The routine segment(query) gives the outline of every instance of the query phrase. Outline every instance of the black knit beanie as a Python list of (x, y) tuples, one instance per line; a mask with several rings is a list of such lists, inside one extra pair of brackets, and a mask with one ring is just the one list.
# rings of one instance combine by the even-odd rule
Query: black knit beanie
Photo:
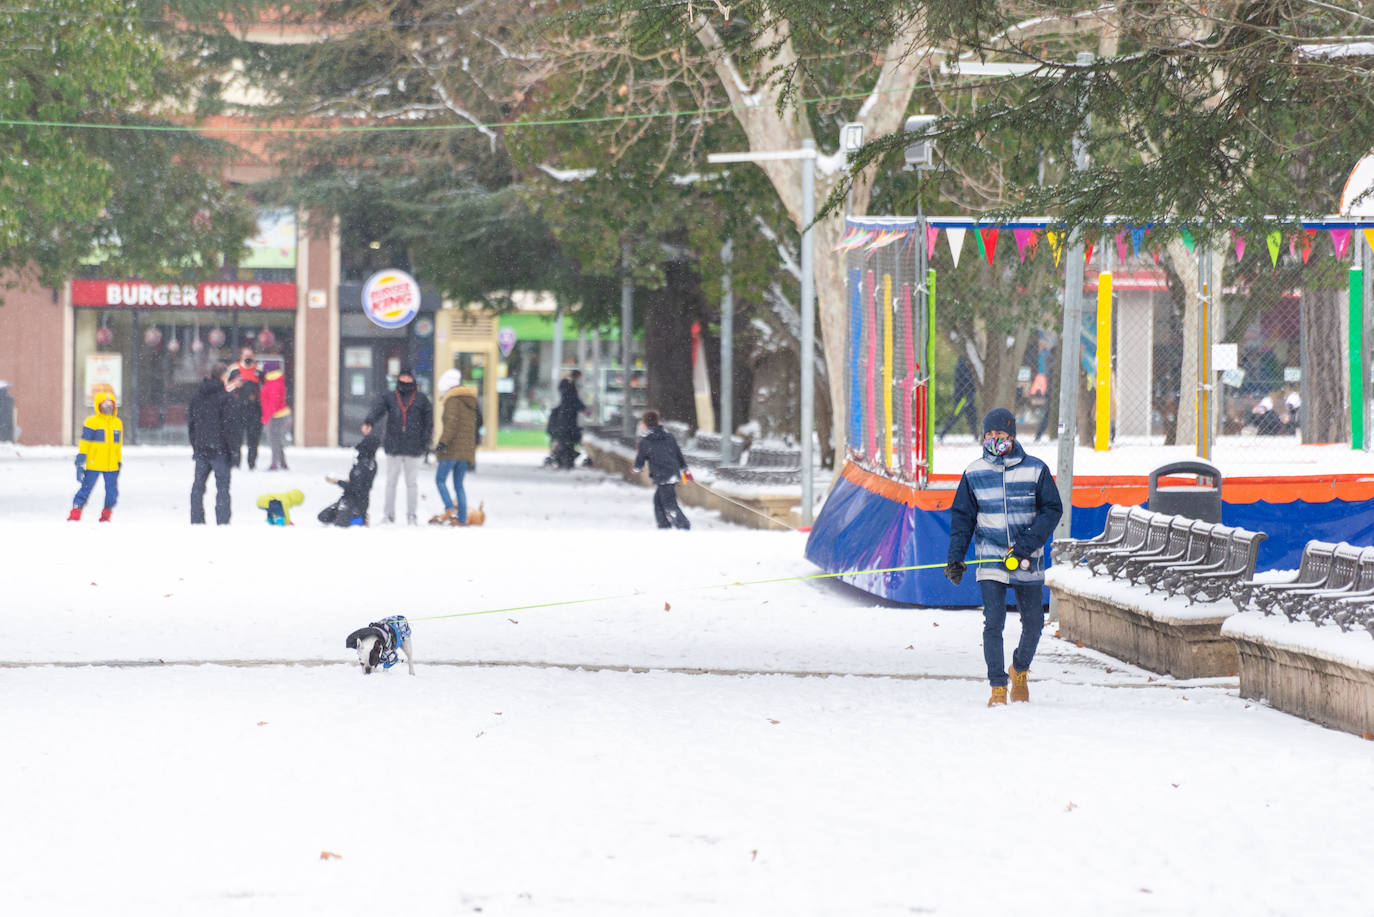
[(1009, 434), (1014, 438), (1016, 434), (1016, 420), (1012, 412), (1004, 408), (995, 408), (987, 413), (984, 418), (982, 427), (984, 435), (993, 430), (1000, 430)]

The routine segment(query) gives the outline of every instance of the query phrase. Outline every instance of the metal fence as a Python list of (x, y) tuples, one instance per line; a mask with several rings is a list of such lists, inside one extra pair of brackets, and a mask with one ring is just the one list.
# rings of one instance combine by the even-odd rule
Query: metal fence
[[(1132, 447), (1183, 447), (1206, 459), (1217, 449), (1275, 462), (1304, 460), (1304, 445), (1335, 442), (1365, 450), (1370, 373), (1369, 280), (1374, 221), (1336, 220), (1308, 223), (1297, 233), (1248, 234), (1238, 229), (1206, 251), (1185, 233), (1163, 245), (1151, 239), (1149, 226), (1110, 226), (1088, 236), (1083, 247), (1084, 275), (1077, 372), (1060, 367), (1068, 249), (1064, 236), (1042, 220), (990, 225), (963, 218), (851, 218), (842, 244), (849, 279), (848, 404), (847, 438), (851, 459), (896, 478), (921, 484), (927, 473), (958, 473), (967, 461), (967, 450), (935, 448), (973, 444), (981, 438), (981, 415), (995, 405), (1014, 411), (1023, 443), (1054, 442), (1062, 432), (1076, 434), (1078, 448), (1100, 453)], [(1079, 386), (1076, 417), (1060, 418), (1060, 384), (1065, 379)]]

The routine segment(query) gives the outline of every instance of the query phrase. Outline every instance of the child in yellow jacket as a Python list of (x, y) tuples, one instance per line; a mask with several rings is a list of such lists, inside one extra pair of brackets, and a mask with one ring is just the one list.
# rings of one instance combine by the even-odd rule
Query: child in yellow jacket
[(111, 392), (101, 391), (95, 397), (96, 412), (87, 418), (83, 426), (78, 454), (75, 458), (76, 472), (80, 486), (75, 496), (68, 520), (77, 522), (99, 476), (104, 478), (105, 500), (99, 522), (109, 521), (118, 497), (118, 476), (122, 463), (122, 421), (117, 417), (115, 397)]

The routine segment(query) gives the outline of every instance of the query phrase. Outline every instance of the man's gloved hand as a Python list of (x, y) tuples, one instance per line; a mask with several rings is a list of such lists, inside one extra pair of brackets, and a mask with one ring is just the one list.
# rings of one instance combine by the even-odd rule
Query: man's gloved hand
[(694, 481), (693, 474), (689, 471), (684, 471), (683, 474), (685, 481)]
[(944, 574), (951, 583), (958, 586), (966, 569), (966, 565), (960, 561), (951, 561), (945, 565)]
[(84, 475), (86, 457), (85, 454), (78, 453), (74, 460), (75, 466), (76, 479), (80, 482), (84, 479)]

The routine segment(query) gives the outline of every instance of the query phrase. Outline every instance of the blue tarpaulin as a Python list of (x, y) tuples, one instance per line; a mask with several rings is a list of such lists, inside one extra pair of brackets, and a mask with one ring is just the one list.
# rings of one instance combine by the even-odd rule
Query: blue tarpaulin
[[(808, 538), (804, 556), (828, 573), (938, 564), (930, 569), (848, 575), (836, 577), (874, 595), (903, 603), (931, 607), (977, 606), (982, 605), (972, 567), (957, 588), (943, 576), (950, 529), (949, 509), (927, 509), (876, 493), (839, 474)], [(1348, 501), (1334, 499), (1327, 502), (1223, 503), (1222, 523), (1268, 534), (1258, 554), (1257, 570), (1297, 568), (1303, 547), (1311, 539), (1374, 545), (1374, 500)], [(1071, 536), (1084, 539), (1102, 533), (1109, 503), (1092, 507), (1074, 506)]]

